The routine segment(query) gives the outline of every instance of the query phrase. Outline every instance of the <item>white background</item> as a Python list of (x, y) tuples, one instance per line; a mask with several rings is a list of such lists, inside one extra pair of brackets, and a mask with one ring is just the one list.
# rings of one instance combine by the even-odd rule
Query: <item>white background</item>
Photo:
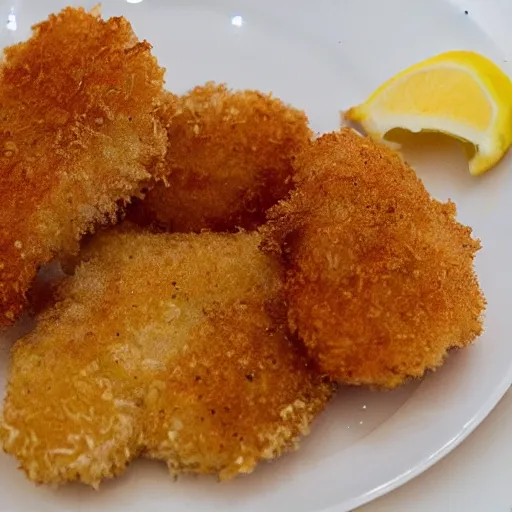
[[(491, 414), (477, 430), (458, 448), (428, 471), (397, 490), (359, 509), (358, 512), (443, 512), (449, 510), (455, 512), (512, 512), (512, 391), (509, 391)], [(501, 64), (512, 77), (512, 2), (508, 0), (450, 0), (455, 4), (468, 11), (468, 15), (492, 37), (509, 59)], [(509, 159), (512, 168), (512, 159), (509, 155)]]

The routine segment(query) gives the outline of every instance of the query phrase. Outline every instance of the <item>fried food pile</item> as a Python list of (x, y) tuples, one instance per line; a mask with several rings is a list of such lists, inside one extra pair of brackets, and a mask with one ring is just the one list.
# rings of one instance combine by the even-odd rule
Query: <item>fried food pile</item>
[(118, 475), (133, 458), (140, 456), (164, 460), (172, 473), (216, 473), (223, 479), (251, 471), (259, 460), (273, 458), (296, 446), (300, 436), (308, 433), (311, 421), (323, 408), (333, 389), (309, 363), (299, 342), (288, 334), (282, 291), (282, 269), (278, 261), (258, 250), (262, 238), (256, 233), (157, 234), (113, 231), (96, 236), (82, 253), (86, 261), (58, 288), (58, 303), (40, 316), (36, 330), (14, 345), (9, 384), (0, 433), (6, 451), (16, 456), (30, 479), (43, 484), (77, 480), (96, 486), (103, 478)]
[(161, 101), (164, 69), (158, 66), (148, 43), (138, 41), (129, 23), (123, 17), (103, 21), (97, 14), (69, 8), (34, 27), (33, 36), (26, 42), (6, 48), (0, 68), (0, 194), (3, 198), (0, 210), (0, 326), (11, 325), (26, 305), (26, 295), (38, 268), (63, 253), (76, 250), (79, 238), (98, 224), (115, 218), (119, 203), (126, 203), (153, 177), (158, 177), (167, 146), (165, 125), (154, 115)]
[[(17, 458), (30, 481), (52, 484), (79, 481), (97, 488), (102, 480), (119, 475), (135, 457), (165, 460), (171, 473), (213, 474), (223, 481), (253, 470), (260, 461), (274, 459), (295, 448), (341, 384), (391, 389), (440, 366), (451, 349), (467, 346), (481, 333), (485, 302), (472, 265), (480, 244), (456, 218), (455, 204), (433, 200), (413, 170), (394, 152), (346, 128), (314, 139), (305, 114), (259, 91), (231, 91), (227, 86), (208, 83), (181, 95), (163, 89), (163, 73), (146, 42), (139, 42), (124, 17), (103, 21), (97, 12), (68, 8), (35, 27), (32, 39), (8, 49), (0, 68), (1, 134), (5, 151), (0, 159), (0, 184), (6, 203), (0, 211), (0, 327), (10, 324), (27, 308), (38, 313), (34, 330), (14, 344), (0, 428), (0, 441), (5, 451)], [(50, 261), (59, 262), (69, 275), (33, 284), (38, 269)]]
[(198, 232), (205, 228), (220, 231), (231, 231), (239, 228), (252, 229), (264, 223), (266, 210), (285, 197), (292, 186), (292, 159), (311, 139), (312, 134), (305, 113), (283, 104), (280, 100), (256, 91), (230, 91), (226, 86), (207, 83), (176, 99), (171, 96), (161, 114), (170, 141), (165, 161), (168, 178), (149, 191), (144, 201), (135, 204), (135, 213), (141, 222), (177, 232)]
[(297, 332), (321, 370), (337, 381), (347, 384), (392, 388), (441, 365), (450, 348), (468, 346), (482, 331), (481, 314), (485, 305), (473, 267), (473, 259), (481, 244), (471, 237), (471, 229), (455, 221), (456, 206), (451, 202), (444, 204), (432, 199), (413, 170), (389, 149), (357, 134), (352, 130), (347, 129), (319, 137), (296, 161), (297, 186), (288, 200), (282, 202), (269, 212), (269, 222), (265, 229), (267, 250), (281, 255), (288, 268), (286, 294), (290, 327)]

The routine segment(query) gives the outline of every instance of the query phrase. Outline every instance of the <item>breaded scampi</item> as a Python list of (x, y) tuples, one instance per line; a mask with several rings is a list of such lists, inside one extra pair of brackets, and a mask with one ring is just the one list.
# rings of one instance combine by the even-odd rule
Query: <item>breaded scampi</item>
[(262, 238), (257, 233), (221, 234), (150, 234), (114, 231), (95, 236), (83, 252), (84, 261), (60, 288), (56, 305), (42, 313), (35, 330), (14, 345), (0, 435), (5, 451), (15, 456), (30, 479), (39, 483), (60, 483), (77, 480), (96, 487), (102, 479), (120, 474), (133, 458), (140, 456), (164, 460), (172, 473), (212, 473), (224, 480), (253, 470), (258, 461), (276, 458), (288, 450), (296, 448), (300, 437), (308, 433), (311, 421), (321, 411), (334, 390), (317, 371), (309, 366), (302, 345), (288, 335), (285, 308), (281, 298), (282, 269), (276, 259), (257, 250)]
[(451, 348), (469, 345), (482, 331), (482, 314), (485, 304), (473, 267), (473, 260), (481, 244), (471, 236), (471, 229), (456, 222), (456, 206), (451, 202), (444, 204), (432, 199), (416, 174), (396, 153), (348, 129), (320, 137), (296, 159), (298, 183), (289, 200), (282, 202), (270, 211), (264, 246), (268, 251), (280, 253), (287, 264), (286, 298), (289, 304), (289, 325), (305, 343), (310, 354), (322, 371), (342, 383), (392, 388), (440, 366)]
[(0, 211), (0, 327), (8, 325), (18, 317), (26, 303), (26, 293), (39, 267), (59, 254), (77, 249), (77, 240), (96, 223), (105, 222), (115, 216), (118, 202), (125, 202), (140, 191), (143, 184), (160, 172), (167, 144), (165, 127), (153, 116), (162, 95), (164, 70), (158, 66), (148, 43), (138, 41), (129, 23), (123, 18), (112, 18), (104, 22), (96, 12), (88, 13), (81, 9), (68, 8), (33, 27), (33, 36), (28, 41), (6, 48), (0, 69), (0, 193), (3, 202)]
[(169, 107), (161, 114), (167, 125), (169, 144), (166, 158), (167, 186), (162, 182), (156, 185), (130, 215), (131, 220), (176, 232), (198, 232), (204, 229), (219, 231), (230, 231), (240, 228), (251, 230), (264, 222), (266, 210), (287, 194), (292, 185), (292, 158), (312, 138), (306, 115), (302, 112), (285, 104), (273, 96), (250, 90), (233, 92), (224, 85), (210, 83), (195, 88), (183, 96), (171, 99)]

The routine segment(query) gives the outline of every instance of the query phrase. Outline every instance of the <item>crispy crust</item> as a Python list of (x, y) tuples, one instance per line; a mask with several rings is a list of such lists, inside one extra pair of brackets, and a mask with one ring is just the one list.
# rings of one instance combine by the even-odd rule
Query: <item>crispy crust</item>
[(120, 472), (137, 455), (164, 460), (173, 474), (185, 472), (218, 474), (221, 480), (252, 471), (259, 460), (274, 458), (295, 447), (332, 394), (332, 388), (307, 362), (300, 345), (287, 336), (285, 308), (281, 298), (281, 269), (276, 260), (257, 250), (261, 239), (258, 234), (237, 234), (163, 235), (113, 232), (96, 236), (83, 252), (85, 262), (79, 266), (74, 277), (68, 278), (59, 290), (60, 302), (42, 315), (34, 332), (15, 343), (0, 435), (5, 450), (16, 457), (31, 480), (42, 483), (59, 483), (76, 480), (93, 485)]
[(132, 220), (177, 232), (197, 232), (207, 228), (217, 231), (229, 231), (239, 227), (250, 230), (264, 222), (266, 210), (287, 194), (291, 187), (292, 157), (312, 138), (305, 113), (283, 104), (280, 100), (256, 91), (231, 91), (226, 86), (208, 83), (204, 86), (197, 87), (182, 97), (170, 99), (168, 108), (161, 113), (167, 125), (169, 144), (166, 160), (168, 173), (167, 186), (163, 183), (157, 184), (130, 215)]
[(481, 243), (471, 237), (471, 229), (455, 221), (456, 206), (451, 202), (444, 204), (432, 199), (412, 169), (389, 149), (346, 129), (338, 133), (327, 134), (314, 142), (296, 161), (298, 184), (289, 201), (284, 201), (270, 211), (264, 244), (265, 250), (281, 254), (288, 267), (286, 292), (289, 303), (289, 324), (305, 342), (311, 355), (328, 375), (343, 383), (393, 388), (411, 377), (420, 377), (427, 371), (441, 365), (449, 349), (468, 345), (482, 332), (481, 313), (486, 306), (473, 269), (473, 259)]
[(68, 8), (34, 27), (32, 39), (7, 48), (0, 70), (0, 194), (3, 198), (0, 213), (0, 326), (11, 324), (24, 308), (26, 292), (39, 266), (47, 262), (56, 254), (75, 249), (77, 240), (97, 222), (105, 222), (115, 215), (118, 200), (128, 201), (151, 176), (160, 173), (158, 162), (163, 159), (167, 141), (164, 127), (153, 117), (154, 110), (159, 104), (163, 83), (163, 71), (152, 56), (148, 42), (138, 42), (128, 22), (122, 17), (105, 21), (80, 9)]

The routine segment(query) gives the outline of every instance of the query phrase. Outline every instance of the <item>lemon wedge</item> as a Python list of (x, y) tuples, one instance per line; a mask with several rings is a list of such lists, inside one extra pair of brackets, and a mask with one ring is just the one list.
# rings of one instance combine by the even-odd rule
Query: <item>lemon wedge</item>
[(352, 108), (345, 113), (346, 119), (359, 123), (372, 138), (383, 139), (387, 132), (395, 128), (402, 128), (413, 132), (432, 131), (445, 133), (474, 145), (475, 151), (469, 162), (469, 169), (472, 175), (479, 175), (493, 167), (504, 155), (512, 143), (512, 82), (500, 68), (486, 57), (470, 51), (450, 51), (436, 56), (409, 67), (384, 83), (362, 104)]

